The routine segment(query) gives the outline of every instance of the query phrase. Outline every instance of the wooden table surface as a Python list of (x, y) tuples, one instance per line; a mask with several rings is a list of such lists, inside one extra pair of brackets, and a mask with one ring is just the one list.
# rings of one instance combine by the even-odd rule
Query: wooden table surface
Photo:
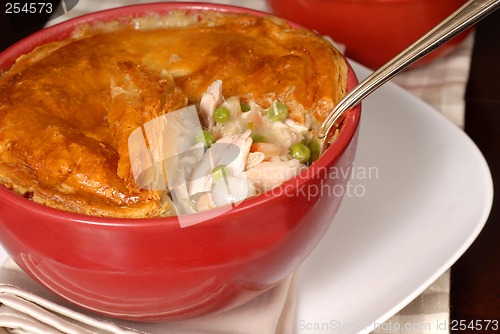
[[(500, 9), (479, 23), (476, 32), (469, 79), (466, 96), (465, 130), (478, 146), (486, 158), (491, 170), (496, 193), (492, 211), (485, 227), (473, 244), (451, 269), (451, 319), (471, 321), (493, 319), (500, 321), (500, 171)], [(493, 330), (483, 331), (468, 329), (465, 333), (493, 333)]]

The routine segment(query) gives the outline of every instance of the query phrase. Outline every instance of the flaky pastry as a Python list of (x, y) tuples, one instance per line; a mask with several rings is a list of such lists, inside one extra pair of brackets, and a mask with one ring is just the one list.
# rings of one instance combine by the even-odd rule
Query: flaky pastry
[(346, 92), (347, 66), (343, 57), (329, 42), (309, 30), (291, 28), (288, 24), (277, 18), (203, 11), (193, 12), (174, 11), (168, 15), (118, 21), (99, 25), (86, 25), (76, 31), (73, 38), (44, 45), (21, 57), (11, 69), (0, 77), (0, 183), (18, 193), (35, 201), (60, 209), (92, 215), (119, 217), (158, 217), (170, 212), (160, 199), (163, 193), (138, 188), (132, 179), (126, 139), (132, 131), (151, 119), (191, 104), (199, 104), (202, 95), (214, 80), (223, 81), (223, 96), (237, 96), (243, 101), (252, 101), (266, 108), (274, 101), (281, 101), (289, 107), (289, 118), (313, 130)]

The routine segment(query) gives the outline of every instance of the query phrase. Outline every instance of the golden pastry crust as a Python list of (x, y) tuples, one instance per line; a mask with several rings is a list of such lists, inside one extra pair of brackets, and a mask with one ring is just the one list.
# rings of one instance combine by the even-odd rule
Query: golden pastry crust
[(128, 156), (127, 139), (131, 132), (149, 120), (192, 103), (198, 103), (203, 93), (214, 80), (223, 80), (223, 96), (238, 96), (244, 101), (254, 101), (266, 109), (275, 99), (289, 105), (291, 119), (315, 127), (344, 95), (346, 90), (347, 66), (342, 56), (328, 42), (309, 31), (291, 28), (281, 20), (247, 15), (222, 14), (211, 12), (179, 14), (188, 19), (178, 24), (135, 29), (132, 24), (121, 23), (108, 30), (91, 26), (84, 27), (75, 38), (42, 46), (18, 60), (11, 70), (0, 77), (0, 183), (38, 202), (61, 209), (93, 215), (121, 217), (159, 217), (167, 210), (160, 202), (161, 193), (137, 188), (131, 174)]

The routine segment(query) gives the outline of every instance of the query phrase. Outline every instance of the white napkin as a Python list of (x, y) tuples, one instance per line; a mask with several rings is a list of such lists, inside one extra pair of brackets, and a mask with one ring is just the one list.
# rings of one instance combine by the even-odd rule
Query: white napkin
[(295, 288), (293, 274), (279, 285), (248, 303), (235, 309), (226, 312), (205, 316), (190, 320), (174, 322), (152, 323), (138, 323), (113, 319), (97, 315), (70, 304), (51, 293), (36, 283), (17, 266), (13, 261), (8, 259), (0, 269), (0, 333), (31, 334), (135, 334), (139, 333), (156, 334), (174, 333), (253, 334), (288, 334), (292, 332), (293, 326), (295, 299)]

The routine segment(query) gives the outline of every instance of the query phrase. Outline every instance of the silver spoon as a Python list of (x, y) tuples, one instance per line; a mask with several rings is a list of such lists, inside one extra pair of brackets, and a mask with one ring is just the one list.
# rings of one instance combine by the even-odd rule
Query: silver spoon
[(327, 146), (326, 143), (333, 127), (338, 124), (345, 112), (356, 106), (366, 97), (392, 78), (410, 65), (435, 49), (439, 47), (500, 7), (500, 0), (470, 0), (409, 47), (373, 73), (360, 83), (345, 96), (326, 117), (321, 126), (318, 132), (321, 148), (320, 152), (323, 153)]

